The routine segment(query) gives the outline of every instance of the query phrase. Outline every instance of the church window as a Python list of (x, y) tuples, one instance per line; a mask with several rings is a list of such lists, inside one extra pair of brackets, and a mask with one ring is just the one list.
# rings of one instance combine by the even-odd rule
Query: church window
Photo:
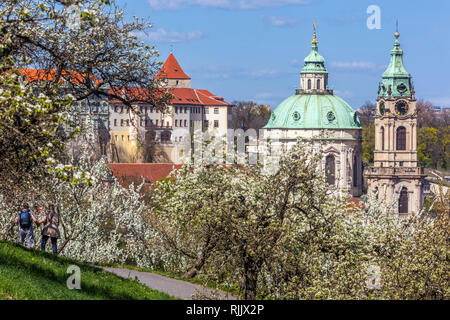
[(384, 151), (385, 149), (385, 132), (384, 127), (381, 127), (381, 150)]
[(321, 79), (317, 80), (317, 89), (320, 90), (321, 89), (320, 80)]
[(404, 127), (399, 127), (397, 130), (396, 140), (397, 144), (397, 150), (402, 151), (402, 150), (406, 150), (406, 128)]
[(353, 186), (356, 187), (358, 186), (358, 178), (359, 180), (358, 171), (358, 167), (357, 156), (354, 156), (353, 163)]
[(311, 84), (311, 79), (308, 79), (308, 90), (311, 90), (312, 82)]
[(330, 185), (335, 185), (335, 157), (332, 155), (328, 155), (326, 158), (326, 171), (327, 183)]
[(408, 212), (408, 189), (405, 187), (404, 186), (401, 190), (400, 194), (399, 203), (399, 213), (402, 214), (407, 214)]

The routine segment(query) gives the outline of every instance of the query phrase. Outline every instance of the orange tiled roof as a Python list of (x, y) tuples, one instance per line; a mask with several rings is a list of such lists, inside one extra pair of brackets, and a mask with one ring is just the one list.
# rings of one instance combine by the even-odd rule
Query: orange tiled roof
[[(187, 88), (169, 88), (169, 92), (175, 97), (169, 101), (169, 104), (176, 105), (194, 105), (203, 106), (201, 105), (210, 106), (229, 106), (230, 104), (225, 101), (223, 97), (217, 96), (206, 90)], [(145, 96), (152, 96), (143, 88), (126, 88), (126, 94), (133, 97), (138, 98), (142, 95), (142, 100), (145, 100)], [(120, 95), (121, 93), (120, 89), (114, 88), (110, 90), (111, 95), (112, 94)], [(121, 103), (116, 99), (114, 99), (109, 102), (114, 103)]]
[(350, 213), (356, 213), (354, 212), (364, 208), (364, 202), (360, 200), (353, 197), (352, 197), (347, 200), (348, 205), (347, 206), (347, 210), (348, 208)]
[(172, 53), (168, 56), (168, 57), (160, 71), (158, 73), (154, 78), (157, 79), (165, 78), (170, 79), (184, 79), (188, 80), (192, 78), (185, 74), (178, 62)]
[(157, 163), (145, 163), (141, 164), (135, 163), (130, 164), (126, 163), (112, 163), (108, 165), (116, 178), (122, 183), (126, 183), (128, 178), (136, 178), (134, 182), (139, 183), (144, 179), (146, 183), (154, 184), (158, 181), (167, 178), (171, 172), (175, 169), (180, 169), (182, 166), (182, 164)]
[[(46, 81), (53, 81), (56, 74), (56, 70), (34, 69), (19, 69), (19, 73), (25, 76), (25, 81), (29, 82)], [(63, 79), (71, 79), (75, 83), (84, 83), (84, 75), (77, 71), (64, 70), (61, 75), (60, 84)], [(91, 76), (95, 83), (100, 84), (99, 80), (95, 77)]]

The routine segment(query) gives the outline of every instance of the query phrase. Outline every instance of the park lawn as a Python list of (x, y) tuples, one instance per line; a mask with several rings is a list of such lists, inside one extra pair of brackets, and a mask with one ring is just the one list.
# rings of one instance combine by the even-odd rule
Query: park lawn
[[(142, 285), (135, 281), (124, 279), (94, 267), (89, 266), (80, 262), (62, 257), (55, 257), (50, 254), (38, 251), (26, 249), (14, 244), (4, 242), (0, 242), (0, 299), (7, 300), (125, 300), (164, 300), (175, 299), (168, 295)], [(79, 265), (81, 272), (81, 290), (69, 290), (66, 284), (68, 277), (67, 270), (70, 265)]]

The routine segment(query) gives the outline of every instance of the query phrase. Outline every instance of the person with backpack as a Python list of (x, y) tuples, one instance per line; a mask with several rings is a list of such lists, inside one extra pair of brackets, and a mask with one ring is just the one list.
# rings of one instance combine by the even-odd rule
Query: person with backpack
[(44, 225), (42, 232), (41, 250), (45, 252), (46, 245), (49, 238), (51, 238), (53, 255), (58, 255), (57, 245), (57, 241), (60, 237), (59, 225), (60, 221), (60, 215), (55, 210), (54, 204), (49, 204), (48, 210), (46, 211), (44, 217), (38, 222)]
[(23, 246), (25, 240), (27, 240), (28, 246), (30, 248), (34, 248), (34, 239), (33, 224), (33, 220), (39, 227), (39, 222), (32, 211), (30, 209), (28, 204), (24, 203), (18, 217), (14, 220), (14, 224), (19, 225), (19, 232), (18, 236), (19, 244)]

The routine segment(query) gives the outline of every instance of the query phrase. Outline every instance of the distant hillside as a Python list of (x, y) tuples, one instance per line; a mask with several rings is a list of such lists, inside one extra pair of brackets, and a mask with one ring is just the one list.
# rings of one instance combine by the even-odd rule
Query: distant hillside
[[(166, 294), (151, 289), (133, 281), (123, 279), (96, 268), (88, 266), (74, 260), (54, 256), (39, 251), (29, 250), (10, 243), (0, 242), (0, 299), (15, 300), (111, 300), (133, 300), (137, 299), (156, 300), (167, 300), (172, 298)], [(81, 270), (81, 290), (69, 290), (66, 284), (68, 277), (67, 270), (70, 265), (78, 265)]]

